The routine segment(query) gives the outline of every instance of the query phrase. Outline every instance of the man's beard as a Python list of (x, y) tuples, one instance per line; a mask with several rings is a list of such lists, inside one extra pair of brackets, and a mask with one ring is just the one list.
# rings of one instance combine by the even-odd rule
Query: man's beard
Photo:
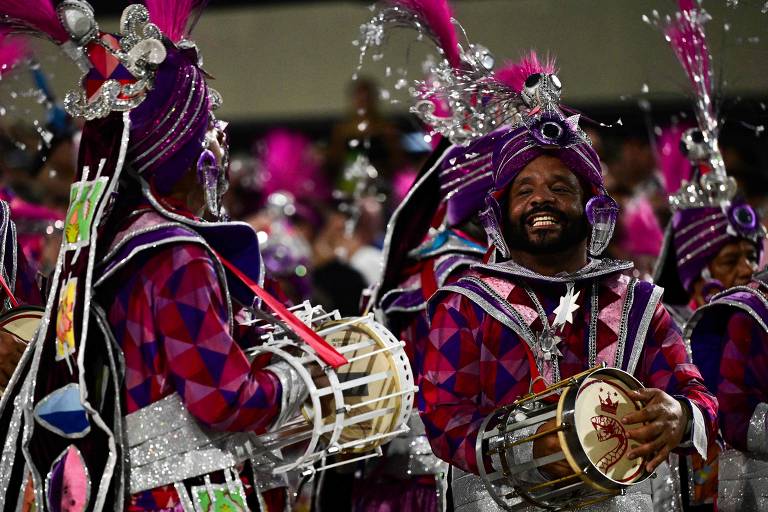
[[(509, 249), (518, 250), (537, 255), (545, 255), (561, 253), (578, 245), (589, 236), (590, 226), (586, 217), (582, 211), (581, 215), (570, 217), (561, 211), (549, 206), (543, 206), (534, 209), (520, 217), (517, 222), (512, 222), (507, 216), (504, 223), (504, 237)], [(527, 223), (531, 216), (542, 213), (546, 213), (554, 216), (561, 227), (560, 233), (556, 236), (549, 236), (543, 237), (528, 234)]]

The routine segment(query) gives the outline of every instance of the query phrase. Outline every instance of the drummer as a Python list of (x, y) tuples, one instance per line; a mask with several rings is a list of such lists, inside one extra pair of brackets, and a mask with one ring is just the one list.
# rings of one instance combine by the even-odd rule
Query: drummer
[[(642, 457), (649, 471), (655, 471), (673, 450), (694, 450), (704, 454), (716, 430), (717, 402), (702, 383), (700, 373), (688, 358), (680, 332), (661, 303), (662, 289), (626, 276), (633, 264), (599, 258), (610, 240), (617, 213), (615, 203), (605, 192), (599, 159), (575, 118), (567, 118), (558, 107), (560, 80), (543, 69), (525, 82), (529, 109), (522, 122), (498, 142), (494, 156), (494, 182), (487, 196), (488, 207), (482, 217), (493, 248), (489, 263), (477, 265), (457, 283), (441, 288), (430, 302), (431, 331), (426, 349), (421, 387), (422, 415), (434, 453), (453, 465), (452, 490), (455, 510), (464, 512), (500, 510), (479, 481), (475, 449), (478, 430), (484, 418), (500, 406), (601, 363), (626, 370), (648, 387), (633, 396), (646, 406), (624, 418), (629, 438), (639, 444), (625, 455), (632, 459)], [(613, 498), (613, 509), (654, 510), (649, 482), (631, 488), (628, 496)], [(556, 436), (538, 438), (531, 451), (517, 450), (518, 463), (561, 451)], [(548, 477), (566, 476), (572, 472), (564, 461), (547, 467)], [(541, 479), (541, 474), (529, 474), (532, 482)], [(534, 434), (524, 429), (520, 436)]]
[[(207, 85), (198, 54), (184, 29), (192, 15), (190, 3), (167, 1), (161, 10), (155, 2), (127, 7), (118, 44), (129, 40), (147, 51), (137, 61), (122, 61), (128, 50), (79, 56), (100, 77), (104, 67), (131, 84), (134, 97), (117, 99), (105, 89), (79, 91), (68, 104), (69, 114), (88, 119), (83, 129), (78, 176), (51, 295), (41, 331), (33, 347), (35, 358), (26, 357), (5, 395), (0, 420), (6, 464), (0, 472), (0, 510), (21, 510), (23, 496), (37, 496), (37, 508), (112, 510), (126, 508), (132, 511), (221, 509), (284, 510), (285, 489), (262, 493), (270, 482), (256, 481), (245, 463), (247, 444), (223, 432), (263, 432), (291, 416), (305, 399), (306, 389), (292, 368), (284, 363), (249, 362), (242, 349), (244, 338), (232, 327), (237, 307), (253, 305), (255, 288), (243, 285), (262, 280), (256, 232), (244, 223), (225, 222), (220, 199), (226, 188), (226, 142), (224, 126), (212, 115), (221, 98)], [(81, 46), (117, 45), (118, 38), (92, 30), (83, 36), (82, 26), (97, 27), (90, 6), (69, 2), (45, 22), (55, 40), (68, 32)], [(5, 22), (28, 26), (27, 11), (5, 13)], [(19, 401), (29, 385), (41, 391), (34, 399)], [(28, 479), (26, 468), (49, 480)], [(233, 274), (224, 273), (226, 260), (232, 261)], [(60, 26), (75, 16), (78, 26)], [(143, 24), (147, 15), (157, 26)], [(88, 36), (103, 39), (89, 44)]]

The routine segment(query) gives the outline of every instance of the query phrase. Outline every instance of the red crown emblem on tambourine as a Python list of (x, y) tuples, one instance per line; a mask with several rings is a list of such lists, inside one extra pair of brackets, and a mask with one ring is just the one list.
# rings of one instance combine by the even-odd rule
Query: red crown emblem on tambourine
[(612, 415), (616, 415), (619, 404), (619, 402), (611, 399), (610, 391), (605, 398), (599, 394), (598, 396), (600, 403), (600, 407), (601, 411)]

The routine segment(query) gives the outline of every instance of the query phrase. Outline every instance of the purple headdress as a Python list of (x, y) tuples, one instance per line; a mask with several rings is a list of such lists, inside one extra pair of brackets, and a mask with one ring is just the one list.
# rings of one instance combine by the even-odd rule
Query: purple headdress
[(550, 154), (556, 156), (585, 183), (589, 184), (593, 195), (586, 204), (586, 214), (592, 228), (589, 250), (592, 255), (597, 256), (605, 250), (613, 234), (618, 213), (618, 206), (605, 190), (599, 157), (592, 148), (588, 137), (579, 126), (579, 115), (567, 116), (560, 108), (561, 83), (554, 71), (557, 67), (551, 58), (543, 62), (532, 52), (518, 64), (509, 66), (501, 72), (500, 79), (519, 95), (524, 106), (518, 110), (519, 122), (497, 142), (493, 158), (493, 182), (486, 200), (488, 207), (481, 215), (489, 237), (503, 258), (509, 257), (510, 253), (501, 229), (503, 216), (498, 201), (509, 186), (526, 165), (541, 155)]
[(712, 18), (695, 0), (679, 0), (679, 10), (673, 17), (644, 19), (662, 29), (686, 75), (693, 95), (698, 128), (686, 130), (680, 138), (680, 150), (688, 159), (692, 169), (690, 181), (683, 181), (680, 190), (670, 196), (670, 205), (674, 214), (666, 232), (664, 245), (655, 274), (655, 280), (666, 289), (665, 298), (669, 303), (688, 304), (695, 282), (701, 279), (709, 280), (708, 267), (711, 261), (725, 245), (744, 239), (752, 241), (760, 254), (765, 232), (754, 209), (744, 202), (733, 202), (737, 192), (735, 180), (727, 175), (718, 140), (720, 124), (714, 98), (714, 82), (711, 59), (703, 24)]

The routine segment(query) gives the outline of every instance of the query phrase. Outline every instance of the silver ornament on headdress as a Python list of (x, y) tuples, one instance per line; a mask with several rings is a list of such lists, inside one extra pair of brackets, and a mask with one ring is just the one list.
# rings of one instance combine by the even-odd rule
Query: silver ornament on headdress
[(678, 192), (670, 196), (669, 201), (672, 210), (681, 210), (691, 208), (716, 207), (726, 208), (737, 194), (737, 185), (734, 179), (726, 174), (722, 156), (717, 145), (717, 141), (712, 141), (708, 133), (692, 127), (682, 135), (680, 145), (681, 152), (686, 155), (694, 168), (706, 163), (713, 170), (701, 176), (697, 171), (691, 182), (684, 182)]
[[(356, 43), (361, 50), (360, 64), (370, 48), (381, 48), (386, 44), (388, 31), (394, 28), (411, 28), (417, 31), (419, 41), (426, 37), (433, 42), (441, 57), (437, 62), (429, 63), (428, 80), (414, 80), (412, 90), (414, 101), (411, 111), (438, 133), (449, 139), (453, 144), (465, 146), (503, 125), (520, 119), (518, 110), (522, 105), (520, 95), (495, 79), (493, 72), (495, 60), (487, 48), (469, 42), (463, 29), (456, 21), (452, 21), (464, 35), (465, 43), (459, 45), (460, 68), (453, 67), (446, 57), (437, 37), (421, 19), (418, 14), (399, 6), (389, 6), (378, 11), (370, 21), (361, 26), (361, 37)], [(445, 116), (438, 115), (435, 101), (443, 102), (448, 106), (449, 114)]]
[(93, 8), (85, 0), (65, 0), (57, 8), (60, 21), (73, 40), (63, 46), (66, 53), (75, 60), (86, 73), (90, 65), (87, 58), (85, 47), (92, 43), (98, 44), (120, 61), (138, 81), (124, 84), (112, 79), (104, 82), (95, 97), (88, 98), (82, 88), (68, 93), (64, 100), (64, 108), (70, 115), (91, 120), (105, 117), (114, 111), (121, 112), (130, 110), (138, 106), (152, 87), (157, 67), (165, 60), (167, 54), (162, 39), (162, 35), (157, 26), (149, 22), (149, 13), (145, 6), (138, 4), (129, 5), (123, 12), (120, 22), (120, 37), (117, 43), (118, 48), (113, 48), (101, 39), (98, 25), (95, 19)]

